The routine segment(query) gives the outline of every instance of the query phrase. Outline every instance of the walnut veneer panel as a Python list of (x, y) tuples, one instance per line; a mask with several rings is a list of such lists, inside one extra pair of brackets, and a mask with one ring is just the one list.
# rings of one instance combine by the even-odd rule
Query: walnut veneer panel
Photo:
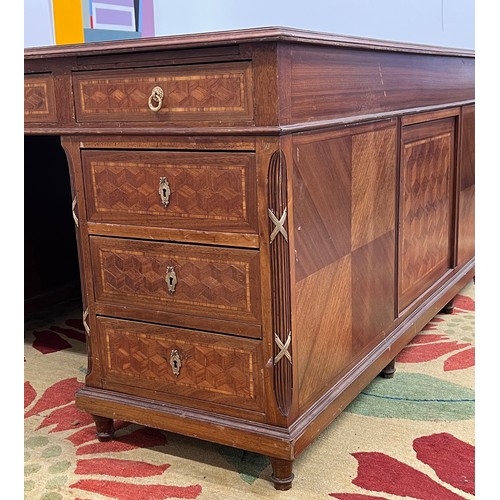
[(26, 75), (24, 81), (24, 121), (27, 123), (49, 123), (57, 121), (56, 102), (53, 78), (51, 74), (40, 74), (36, 75)]
[(395, 152), (396, 144), (396, 129), (392, 127), (383, 130), (352, 136), (352, 194), (351, 217), (352, 222), (351, 241), (352, 250), (358, 248), (393, 230), (395, 226), (395, 196), (396, 156)]
[(455, 164), (454, 154), (455, 142), (455, 118), (448, 118), (410, 126), (403, 127), (401, 159), (401, 210), (400, 249), (400, 312), (416, 299), (436, 280), (442, 276), (451, 268), (452, 251), (451, 240), (453, 228), (452, 214), (453, 206), (453, 187)]
[[(215, 153), (209, 152), (197, 153), (162, 151), (121, 151), (83, 150), (82, 161), (88, 199), (87, 212), (88, 221), (118, 223), (124, 225), (138, 225), (196, 229), (233, 230), (257, 232), (256, 203), (255, 155), (248, 153)], [(162, 181), (168, 191), (165, 206), (161, 195)]]
[(368, 126), (352, 127), (341, 131), (301, 136), (295, 142), (293, 194), (294, 192), (296, 308), (296, 325), (295, 330), (301, 350), (298, 355), (299, 405), (304, 410), (326, 390), (359, 353), (366, 350), (380, 334), (393, 325), (395, 306), (395, 223), (396, 201), (396, 123), (392, 120)]
[[(351, 255), (347, 254), (319, 271), (310, 275), (296, 284), (296, 314), (297, 320), (294, 332), (301, 347), (296, 358), (298, 366), (299, 406), (301, 412), (305, 411), (319, 396), (325, 392), (334, 379), (353, 358), (352, 337), (352, 318)], [(321, 289), (321, 294), (316, 293)]]
[(372, 114), (387, 112), (396, 109), (408, 109), (464, 101), (474, 98), (474, 59), (462, 58), (459, 65), (454, 57), (439, 56), (429, 57), (419, 54), (409, 54), (322, 47), (306, 47), (297, 45), (292, 48), (290, 54), (291, 61), (290, 122), (321, 120)]
[[(127, 386), (149, 389), (175, 395), (257, 410), (262, 408), (262, 383), (258, 368), (258, 342), (190, 330), (105, 318), (99, 318), (97, 322), (104, 356), (103, 366), (104, 384), (120, 384), (123, 391), (127, 392)], [(174, 365), (178, 370), (178, 375), (174, 374)]]
[[(82, 122), (100, 121), (105, 122), (113, 121), (136, 122), (173, 121), (186, 120), (228, 122), (251, 122), (253, 118), (251, 64), (247, 62), (228, 63), (185, 66), (128, 70), (80, 72), (73, 74), (77, 121)], [(162, 88), (164, 95), (161, 108), (156, 112), (151, 110), (148, 104), (153, 88), (158, 86)], [(157, 106), (158, 102), (154, 99), (153, 106)]]
[(351, 137), (344, 135), (337, 136), (325, 135), (323, 140), (310, 136), (297, 139), (295, 143), (293, 188), (294, 200), (295, 240), (295, 260), (296, 280), (299, 281), (312, 274), (349, 253), (351, 245), (351, 210), (350, 197), (352, 142)]
[[(233, 319), (255, 323), (260, 322), (259, 261), (258, 251), (129, 240), (92, 236), (90, 240), (95, 284), (96, 302), (103, 303), (135, 306), (153, 310), (168, 310), (172, 312), (226, 319)], [(170, 267), (174, 270), (176, 283), (175, 291), (171, 293), (167, 286), (167, 272)]]
[(475, 253), (475, 106), (468, 106), (463, 108), (462, 117), (462, 146), (461, 151), (460, 174), (459, 213), (458, 240), (458, 263), (463, 264), (473, 258)]

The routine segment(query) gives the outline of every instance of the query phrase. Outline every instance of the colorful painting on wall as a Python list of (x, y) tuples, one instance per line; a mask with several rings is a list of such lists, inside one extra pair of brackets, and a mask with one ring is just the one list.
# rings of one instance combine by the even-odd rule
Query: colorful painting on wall
[(137, 38), (154, 36), (154, 0), (52, 0), (55, 40), (57, 45), (70, 43), (93, 42), (111, 40)]

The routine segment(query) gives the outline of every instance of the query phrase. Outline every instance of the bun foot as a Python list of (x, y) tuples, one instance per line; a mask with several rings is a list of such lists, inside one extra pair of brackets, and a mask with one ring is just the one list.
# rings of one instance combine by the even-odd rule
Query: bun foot
[(114, 434), (113, 419), (96, 415), (92, 415), (95, 423), (97, 439), (101, 442), (108, 442), (112, 440)]
[(292, 471), (293, 461), (269, 457), (273, 468), (273, 472), (271, 476), (271, 480), (273, 483), (276, 490), (284, 491), (289, 490), (292, 486), (292, 482), (294, 478)]
[(454, 299), (453, 299), (445, 305), (441, 311), (441, 313), (446, 314), (453, 314), (454, 310)]
[(389, 379), (393, 378), (396, 371), (395, 362), (395, 357), (380, 373), (381, 378)]

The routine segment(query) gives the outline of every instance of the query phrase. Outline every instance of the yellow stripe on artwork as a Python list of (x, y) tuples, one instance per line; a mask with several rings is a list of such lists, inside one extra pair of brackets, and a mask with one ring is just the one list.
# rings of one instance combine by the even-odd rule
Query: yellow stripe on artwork
[(84, 42), (83, 20), (81, 0), (52, 0), (53, 8), (54, 23), (55, 41), (57, 45), (64, 44), (79, 43)]

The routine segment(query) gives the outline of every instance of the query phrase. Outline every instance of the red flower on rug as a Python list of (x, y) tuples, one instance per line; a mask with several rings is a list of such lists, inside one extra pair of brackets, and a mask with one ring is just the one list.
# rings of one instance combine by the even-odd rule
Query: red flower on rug
[[(421, 333), (414, 338), (398, 356), (396, 360), (401, 363), (421, 363), (435, 360), (444, 357), (443, 368), (444, 372), (466, 369), (475, 365), (475, 347), (469, 342), (461, 342), (451, 339), (444, 333), (438, 331), (439, 328), (446, 320), (441, 317), (435, 317), (425, 326)], [(453, 315), (458, 315), (475, 310), (475, 303), (473, 299), (469, 297), (461, 295), (456, 295), (454, 302), (454, 310)]]
[(475, 300), (470, 297), (460, 294), (455, 297), (454, 302), (454, 309), (453, 314), (459, 314), (462, 312), (468, 312), (475, 311)]
[[(141, 484), (141, 478), (149, 478), (162, 475), (170, 468), (170, 464), (155, 464), (123, 458), (108, 458), (109, 453), (126, 452), (139, 448), (151, 448), (168, 444), (164, 433), (156, 429), (143, 427), (133, 430), (133, 426), (125, 422), (116, 422), (117, 435), (113, 441), (100, 443), (96, 438), (93, 420), (89, 414), (79, 411), (75, 404), (75, 392), (84, 385), (75, 378), (68, 378), (54, 384), (39, 395), (29, 381), (25, 382), (25, 418), (44, 416), (36, 431), (50, 427), (48, 434), (59, 432), (71, 432), (64, 438), (75, 446), (74, 473), (83, 477), (66, 487), (89, 493), (94, 493), (118, 500), (154, 499), (158, 500), (170, 498), (195, 499), (201, 494), (202, 489), (201, 485), (179, 486), (165, 484), (164, 477), (156, 484)], [(103, 475), (107, 478), (95, 479), (96, 475)], [(110, 475), (116, 479), (109, 479)], [(119, 478), (130, 479), (124, 481)]]
[(372, 492), (382, 493), (425, 500), (463, 500), (463, 497), (458, 495), (447, 487), (451, 486), (466, 493), (474, 495), (475, 491), (475, 447), (460, 440), (448, 433), (439, 433), (417, 438), (413, 441), (413, 448), (419, 461), (432, 468), (437, 476), (446, 486), (440, 484), (426, 474), (405, 463), (383, 453), (373, 452), (360, 452), (352, 454), (358, 462), (357, 476), (353, 479), (352, 483), (360, 488), (366, 489), (368, 494), (359, 493), (330, 493), (329, 496), (341, 500), (378, 500), (384, 497), (373, 496)]
[(69, 328), (58, 326), (51, 326), (47, 329), (43, 330), (34, 330), (33, 334), (35, 338), (32, 345), (34, 348), (43, 354), (49, 354), (71, 348), (72, 346), (67, 339), (70, 339), (85, 343), (86, 339), (82, 320), (74, 319), (67, 319), (65, 325)]
[(475, 349), (473, 345), (467, 342), (460, 342), (450, 339), (446, 334), (429, 334), (423, 333), (416, 336), (397, 357), (396, 361), (402, 363), (420, 363), (435, 360), (441, 357), (446, 357), (443, 363), (443, 367), (444, 371), (451, 371), (465, 369), (474, 366), (475, 362)]

